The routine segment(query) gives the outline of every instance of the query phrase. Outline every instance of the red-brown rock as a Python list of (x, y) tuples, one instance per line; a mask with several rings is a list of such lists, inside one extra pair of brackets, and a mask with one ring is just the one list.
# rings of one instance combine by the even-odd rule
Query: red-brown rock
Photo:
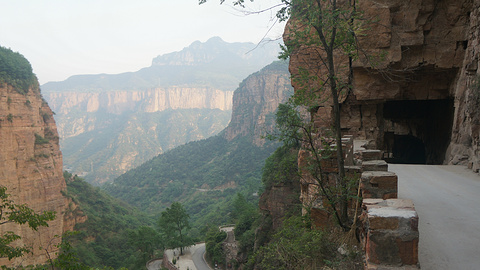
[(35, 211), (39, 212), (47, 210), (56, 212), (57, 218), (49, 223), (49, 227), (42, 227), (37, 231), (33, 231), (25, 225), (21, 226), (13, 223), (8, 223), (0, 226), (0, 232), (13, 231), (23, 238), (15, 243), (32, 247), (32, 253), (10, 261), (4, 257), (0, 259), (0, 265), (12, 266), (47, 263), (46, 248), (52, 258), (56, 257), (55, 253), (59, 250), (54, 246), (60, 242), (59, 236), (67, 230), (73, 230), (74, 222), (64, 218), (66, 208), (69, 202), (62, 194), (66, 187), (62, 171), (62, 155), (59, 149), (58, 136), (52, 112), (47, 104), (43, 101), (38, 88), (31, 88), (25, 96), (19, 93), (9, 86), (3, 85), (0, 89), (0, 183), (5, 186), (12, 199), (18, 204), (26, 204)]

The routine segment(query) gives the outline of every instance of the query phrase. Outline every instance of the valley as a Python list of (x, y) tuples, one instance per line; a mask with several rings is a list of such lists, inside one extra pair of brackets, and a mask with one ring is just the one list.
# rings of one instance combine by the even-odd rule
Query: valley
[(231, 117), (233, 92), (247, 75), (260, 69), (274, 60), (279, 49), (278, 42), (268, 42), (263, 46), (251, 51), (256, 45), (249, 43), (228, 43), (215, 36), (203, 43), (197, 41), (180, 51), (158, 56), (152, 60), (152, 65), (135, 72), (116, 74), (82, 75), (73, 76), (62, 82), (50, 82), (41, 86), (43, 97), (47, 100), (55, 114), (65, 166), (68, 171), (81, 176), (94, 185), (110, 183), (118, 176), (160, 154), (191, 141), (201, 140), (217, 134), (227, 126)]
[[(50, 81), (41, 86), (27, 57), (0, 45), (0, 265), (7, 270), (81, 269), (125, 270), (149, 268), (148, 261), (172, 270), (194, 265), (179, 258), (199, 257), (192, 247), (197, 244), (206, 261), (217, 268), (232, 270), (278, 270), (332, 269), (343, 270), (472, 268), (480, 263), (474, 252), (480, 247), (474, 232), (479, 230), (477, 212), (480, 164), (480, 50), (480, 0), (304, 1), (282, 1), (259, 13), (270, 13), (272, 23), (284, 23), (282, 41), (265, 39), (258, 44), (247, 42), (227, 42), (215, 36), (153, 58), (150, 65), (132, 72), (73, 75), (62, 81)], [(219, 4), (232, 5), (247, 14), (252, 1), (222, 0)], [(149, 36), (184, 20), (186, 16), (152, 27)], [(121, 19), (132, 25), (134, 14), (146, 7), (139, 4)], [(187, 26), (200, 32), (203, 16)], [(125, 3), (118, 2), (110, 11), (113, 17)], [(214, 0), (201, 0), (197, 4), (204, 8)], [(218, 21), (213, 28), (220, 28), (226, 21)], [(113, 30), (101, 35), (108, 39)], [(88, 12), (103, 11), (96, 6)], [(38, 50), (48, 49), (38, 44)]]

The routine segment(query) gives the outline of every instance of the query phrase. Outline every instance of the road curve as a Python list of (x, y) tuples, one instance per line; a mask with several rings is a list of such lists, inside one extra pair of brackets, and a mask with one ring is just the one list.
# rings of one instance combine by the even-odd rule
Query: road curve
[(201, 243), (203, 244), (198, 244), (196, 245), (197, 247), (192, 256), (192, 259), (197, 270), (213, 270), (209, 266), (205, 261), (204, 259), (205, 251), (205, 243)]
[(162, 259), (156, 259), (151, 261), (146, 265), (147, 269), (148, 270), (160, 270), (162, 267)]
[(480, 177), (465, 167), (459, 166), (410, 165), (389, 164), (389, 170), (397, 173), (398, 177), (399, 198), (412, 199), (414, 203), (419, 216), (419, 230), (420, 234), (419, 251), (419, 260), (423, 270), (442, 270), (459, 269), (466, 270), (480, 269)]

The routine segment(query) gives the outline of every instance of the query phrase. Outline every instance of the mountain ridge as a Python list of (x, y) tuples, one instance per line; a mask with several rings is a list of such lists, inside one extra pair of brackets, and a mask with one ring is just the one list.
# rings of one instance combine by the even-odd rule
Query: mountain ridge
[[(228, 43), (217, 37), (208, 40), (204, 43), (197, 41), (180, 51), (161, 55), (156, 57), (152, 60), (152, 65), (133, 72), (126, 72), (118, 74), (94, 74), (74, 75), (61, 82), (48, 82), (42, 85), (42, 93), (74, 91), (95, 92), (110, 90), (145, 90), (158, 87), (211, 87), (224, 90), (235, 90), (241, 80), (253, 72), (258, 70), (272, 62), (276, 57), (279, 51), (278, 41), (266, 42), (261, 47), (251, 43)], [(198, 67), (203, 67), (199, 71)]]

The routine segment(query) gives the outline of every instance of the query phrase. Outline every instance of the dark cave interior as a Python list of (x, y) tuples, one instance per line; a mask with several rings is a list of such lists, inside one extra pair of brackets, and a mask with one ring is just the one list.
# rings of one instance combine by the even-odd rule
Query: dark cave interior
[(384, 150), (386, 154), (386, 161), (392, 163), (415, 164), (443, 164), (445, 158), (445, 154), (450, 141), (454, 110), (453, 99), (440, 99), (438, 100), (412, 100), (388, 101), (384, 103), (383, 116), (388, 126), (385, 128), (384, 137)]

